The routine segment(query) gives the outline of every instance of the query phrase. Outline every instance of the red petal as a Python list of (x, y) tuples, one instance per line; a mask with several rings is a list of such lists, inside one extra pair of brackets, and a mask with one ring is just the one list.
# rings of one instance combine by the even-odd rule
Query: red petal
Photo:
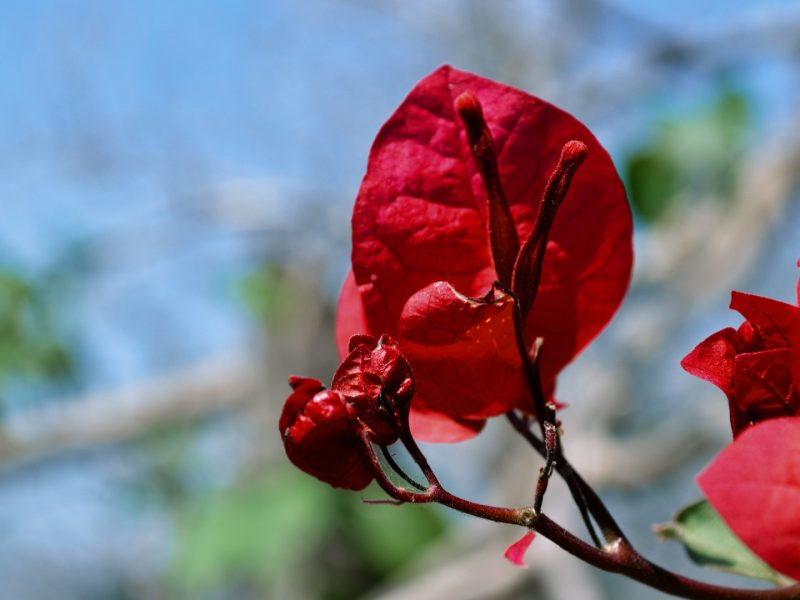
[(785, 347), (790, 345), (790, 333), (793, 323), (798, 317), (798, 307), (769, 298), (733, 291), (731, 298), (730, 308), (738, 311), (744, 316), (763, 338), (768, 347)]
[[(310, 398), (306, 397), (304, 405), (297, 411), (287, 429), (281, 429), (286, 452), (293, 464), (307, 473), (333, 486), (354, 490), (360, 490), (366, 487), (373, 479), (370, 463), (361, 450), (342, 396), (336, 392), (328, 390), (316, 394)], [(285, 422), (282, 415), (281, 422)]]
[(726, 328), (711, 335), (691, 351), (680, 363), (683, 368), (691, 374), (714, 384), (731, 397), (734, 391), (734, 373), (735, 345), (737, 338), (737, 331), (731, 328)]
[(338, 303), (335, 327), (335, 338), (340, 359), (344, 359), (349, 353), (349, 342), (352, 336), (359, 334), (370, 334), (360, 294), (351, 269), (347, 275), (343, 284)]
[(325, 389), (320, 380), (296, 376), (290, 376), (289, 382), (294, 392), (288, 398), (285, 403), (279, 421), (279, 428), (282, 437), (286, 435), (286, 430), (294, 421), (299, 413), (310, 399), (318, 392)]
[(414, 379), (408, 362), (400, 352), (395, 341), (387, 336), (382, 336), (379, 342), (368, 335), (353, 335), (349, 343), (350, 353), (346, 356), (334, 375), (331, 388), (344, 396), (356, 409), (360, 418), (372, 429), (372, 438), (375, 443), (382, 445), (389, 445), (397, 441), (398, 425), (394, 413), (384, 403), (391, 404), (402, 413), (408, 410), (414, 393)]
[(794, 579), (800, 579), (800, 463), (800, 417), (787, 417), (768, 420), (748, 428), (733, 443), (723, 450), (698, 478), (699, 485), (712, 504), (740, 539), (756, 554), (778, 571)]
[(353, 268), (371, 331), (397, 335), (402, 309), (414, 292), (443, 279), (468, 296), (481, 296), (496, 278), (488, 245), (485, 191), (472, 161), (463, 127), (454, 110), (454, 99), (468, 90), (480, 100), (498, 152), (501, 178), (521, 240), (528, 237), (545, 185), (566, 141), (579, 140), (589, 146), (588, 156), (554, 222), (543, 269), (542, 286), (528, 324), (528, 337), (545, 336), (543, 368), (551, 377), (600, 331), (616, 310), (628, 285), (631, 263), (631, 217), (622, 186), (610, 158), (591, 133), (569, 114), (519, 90), (444, 66), (420, 82), (382, 128), (371, 150), (368, 168), (355, 207), (353, 219)]
[(505, 413), (515, 407), (523, 393), (523, 377), (515, 337), (513, 322), (514, 301), (511, 297), (496, 289), (481, 301), (459, 294), (448, 282), (438, 282), (419, 291), (409, 300), (402, 314), (400, 340), (404, 352), (413, 367), (417, 382), (417, 394), (413, 405), (457, 418), (478, 420)]
[(781, 416), (795, 413), (794, 387), (791, 375), (791, 349), (784, 348), (736, 355), (735, 363), (735, 399), (738, 406), (743, 409), (758, 414), (762, 418), (769, 416)]
[(527, 566), (524, 560), (525, 555), (535, 537), (535, 533), (531, 530), (526, 533), (522, 538), (510, 545), (504, 553), (504, 557), (511, 562), (520, 567), (525, 567)]
[(452, 443), (464, 441), (475, 437), (485, 426), (486, 420), (478, 420), (456, 419), (445, 414), (419, 408), (412, 404), (409, 418), (411, 433), (416, 440), (426, 442)]
[(753, 419), (750, 414), (739, 408), (733, 400), (729, 400), (729, 418), (732, 432), (735, 437), (748, 427), (754, 423)]

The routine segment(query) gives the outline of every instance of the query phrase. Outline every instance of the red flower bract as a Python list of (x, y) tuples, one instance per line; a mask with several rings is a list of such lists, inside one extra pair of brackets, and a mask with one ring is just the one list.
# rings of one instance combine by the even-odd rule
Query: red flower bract
[(473, 159), (464, 125), (455, 107), (457, 97), (468, 92), (461, 104), (474, 109), (473, 96), (480, 104), (498, 156), (499, 176), (519, 240), (525, 240), (532, 230), (546, 186), (566, 143), (571, 152), (585, 149), (585, 160), (574, 177), (550, 230), (538, 291), (525, 323), (526, 342), (532, 350), (536, 338), (544, 338), (539, 363), (546, 395), (552, 393), (557, 373), (601, 330), (615, 312), (627, 288), (632, 261), (630, 212), (621, 182), (607, 153), (581, 123), (552, 105), (516, 89), (444, 65), (421, 81), (382, 128), (371, 150), (368, 168), (354, 208), (352, 270), (343, 287), (337, 320), (337, 339), (342, 356), (352, 333), (385, 333), (397, 337), (416, 374), (417, 393), (410, 411), (413, 435), (428, 441), (454, 441), (475, 435), (487, 418), (517, 408), (531, 411), (518, 356), (514, 358), (514, 333), (503, 293), (491, 287), (498, 278), (487, 231), (487, 191)]
[(800, 325), (800, 308), (768, 298), (733, 291), (730, 307), (743, 315), (746, 320), (738, 329), (727, 328), (712, 334), (682, 360), (681, 365), (690, 373), (717, 385), (728, 397), (732, 431), (736, 435), (753, 423), (776, 417), (800, 414), (800, 368), (798, 364), (797, 330)]
[(384, 335), (378, 342), (370, 336), (362, 335), (351, 338), (350, 352), (335, 373), (331, 390), (326, 390), (319, 380), (291, 376), (290, 384), (294, 391), (286, 401), (279, 422), (279, 426), (287, 455), (298, 468), (335, 487), (359, 490), (367, 486), (373, 477), (370, 463), (363, 451), (358, 428), (364, 428), (372, 442), (382, 445), (390, 445), (396, 441), (414, 392), (414, 380), (407, 362), (399, 352), (395, 341)]
[(354, 490), (360, 490), (367, 486), (373, 478), (369, 463), (359, 449), (357, 435), (346, 407), (346, 401), (340, 393), (330, 390), (325, 390), (320, 381), (307, 378), (293, 378), (289, 381), (295, 391), (288, 399), (281, 415), (279, 425), (287, 455), (294, 465), (307, 473), (333, 486)]
[(800, 417), (782, 417), (756, 424), (745, 431), (712, 462), (698, 478), (699, 485), (711, 503), (741, 540), (756, 554), (778, 571), (800, 581), (800, 476)]
[(524, 534), (521, 538), (509, 546), (504, 553), (505, 558), (517, 566), (522, 567), (526, 567), (525, 559), (525, 555), (535, 537), (535, 532), (532, 529)]
[(369, 427), (372, 441), (382, 445), (388, 445), (396, 442), (402, 423), (398, 423), (397, 418), (408, 412), (415, 386), (414, 379), (407, 361), (399, 352), (396, 342), (388, 336), (383, 336), (377, 341), (370, 335), (357, 335), (352, 337), (349, 343), (349, 353), (335, 373), (332, 383), (332, 389), (338, 391), (354, 406), (360, 419)]

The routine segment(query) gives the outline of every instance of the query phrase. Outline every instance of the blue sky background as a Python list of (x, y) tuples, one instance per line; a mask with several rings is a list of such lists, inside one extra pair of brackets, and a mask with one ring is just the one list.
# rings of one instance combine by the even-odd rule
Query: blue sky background
[[(0, 266), (35, 276), (71, 264), (82, 280), (70, 303), (65, 328), (79, 349), (80, 380), (69, 393), (108, 389), (176, 368), (250, 341), (255, 328), (236, 293), (240, 277), (259, 261), (290, 259), (319, 263), (325, 291), (333, 298), (347, 265), (349, 213), (375, 132), (417, 80), (443, 62), (520, 85), (566, 107), (595, 129), (618, 161), (658, 114), (700, 104), (716, 90), (715, 67), (704, 64), (702, 54), (691, 69), (666, 70), (667, 76), (636, 70), (636, 57), (658, 39), (699, 39), (758, 20), (798, 23), (798, 2), (607, 0), (593, 5), (591, 36), (581, 37), (552, 2), (508, 2), (495, 22), (509, 39), (481, 37), (480, 2), (376, 2), (335, 0), (190, 2), (18, 2), (0, 1)], [(0, 474), (0, 588), (18, 598), (78, 597), (95, 583), (100, 564), (134, 577), (159, 565), (170, 526), (156, 513), (143, 522), (121, 506), (117, 485), (136, 478), (136, 457), (108, 454), (71, 456), (42, 465), (13, 467)], [(728, 50), (737, 69), (732, 78), (754, 98), (756, 123), (765, 131), (778, 126), (798, 101), (798, 69), (775, 49), (753, 53), (735, 42)], [(17, 386), (3, 399), (8, 412), (33, 410), (53, 394), (51, 387)], [(152, 564), (127, 565), (125, 549), (132, 542), (153, 547)], [(236, 223), (223, 215), (230, 189), (248, 192), (235, 205)], [(615, 102), (599, 101), (577, 89), (602, 90)], [(786, 296), (794, 284), (774, 283), (776, 296)], [(50, 575), (36, 582), (40, 568)]]

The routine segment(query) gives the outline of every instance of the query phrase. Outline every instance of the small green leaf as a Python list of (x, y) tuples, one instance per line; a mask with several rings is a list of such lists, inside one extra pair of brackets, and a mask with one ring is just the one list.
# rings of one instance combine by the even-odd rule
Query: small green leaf
[(793, 584), (792, 580), (776, 572), (747, 548), (734, 534), (708, 501), (702, 500), (689, 505), (676, 514), (673, 522), (653, 527), (655, 531), (663, 540), (673, 539), (681, 542), (690, 558), (699, 565), (756, 579), (766, 580), (781, 586)]
[(294, 568), (311, 554), (335, 523), (335, 514), (330, 499), (335, 492), (298, 471), (287, 471), (259, 480), (248, 482), (203, 499), (184, 515), (179, 526), (176, 553), (171, 575), (179, 589), (195, 593), (203, 589), (211, 590), (223, 587), (228, 581), (242, 581), (270, 583), (280, 571)]
[(438, 512), (427, 506), (370, 506), (358, 505), (352, 513), (352, 532), (356, 546), (362, 558), (376, 573), (386, 575), (405, 564), (420, 553), (421, 549), (442, 536), (446, 528)]
[(636, 213), (640, 218), (649, 223), (657, 222), (668, 211), (676, 197), (680, 187), (680, 170), (669, 155), (665, 152), (653, 149), (636, 152), (628, 160), (625, 166), (626, 180), (631, 202)]

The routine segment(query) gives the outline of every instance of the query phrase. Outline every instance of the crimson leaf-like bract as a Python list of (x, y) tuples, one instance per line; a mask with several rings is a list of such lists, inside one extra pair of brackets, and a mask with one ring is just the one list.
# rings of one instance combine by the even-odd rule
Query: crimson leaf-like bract
[(730, 445), (720, 453), (698, 478), (699, 485), (711, 503), (741, 540), (756, 554), (776, 570), (795, 579), (800, 579), (800, 475), (800, 417), (782, 417), (767, 420), (749, 427)]
[(520, 240), (526, 240), (532, 231), (546, 187), (566, 144), (576, 141), (586, 146), (585, 159), (572, 179), (550, 229), (538, 287), (532, 307), (525, 311), (525, 338), (531, 352), (541, 337), (540, 370), (545, 394), (552, 394), (557, 373), (599, 333), (617, 309), (628, 286), (632, 261), (630, 212), (622, 185), (609, 156), (586, 127), (564, 111), (520, 90), (445, 66), (420, 81), (380, 131), (371, 149), (367, 171), (354, 207), (352, 271), (345, 282), (339, 304), (336, 338), (343, 356), (351, 334), (388, 334), (396, 338), (414, 370), (417, 385), (410, 418), (414, 436), (427, 441), (457, 441), (479, 432), (486, 418), (517, 408), (532, 412), (518, 358), (513, 357), (514, 332), (506, 294), (492, 285), (499, 278), (490, 244), (486, 185), (474, 161), (465, 129), (456, 108), (456, 99), (467, 92), (479, 100), (496, 151), (500, 181)]

